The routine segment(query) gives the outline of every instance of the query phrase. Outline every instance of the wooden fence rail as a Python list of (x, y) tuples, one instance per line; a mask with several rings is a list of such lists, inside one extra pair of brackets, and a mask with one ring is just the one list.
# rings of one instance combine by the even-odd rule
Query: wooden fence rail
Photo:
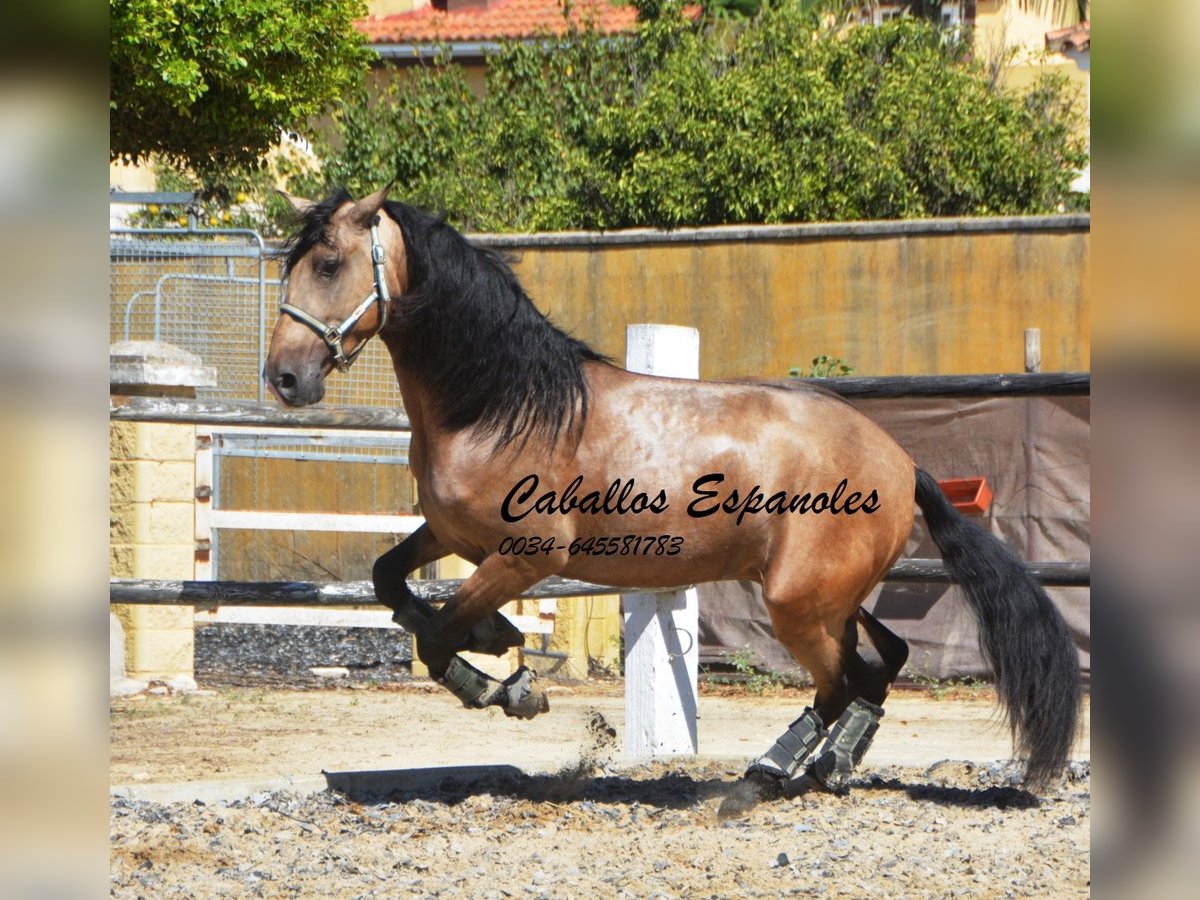
[[(406, 431), (411, 427), (404, 411), (375, 407), (331, 406), (290, 409), (274, 404), (245, 401), (221, 401), (171, 398), (114, 396), (110, 400), (110, 418), (115, 421), (191, 424), (213, 427), (271, 427), (381, 431)], [(1060, 396), (1087, 396), (1090, 392), (1090, 373), (1033, 373), (1027, 374), (924, 376), (858, 376), (804, 379), (804, 383), (825, 387), (848, 398), (953, 397)]]
[[(208, 610), (223, 605), (286, 606), (351, 606), (375, 603), (375, 594), (370, 581), (327, 583), (293, 582), (171, 581), (136, 579), (115, 579), (110, 582), (110, 602), (123, 604), (186, 605)], [(620, 588), (553, 576), (537, 584), (519, 596), (534, 599), (575, 597), (646, 591), (678, 590), (682, 588)], [(1036, 578), (1045, 586), (1088, 586), (1090, 582), (1090, 563), (1033, 563), (1028, 566)], [(944, 566), (939, 560), (911, 559), (899, 562), (883, 579), (892, 582), (951, 582)], [(427, 602), (439, 603), (452, 598), (462, 579), (409, 581), (410, 587), (416, 595)]]

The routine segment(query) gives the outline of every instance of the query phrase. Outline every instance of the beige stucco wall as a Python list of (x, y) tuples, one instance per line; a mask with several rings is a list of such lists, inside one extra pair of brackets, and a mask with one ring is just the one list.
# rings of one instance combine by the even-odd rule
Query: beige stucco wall
[(1047, 53), (1045, 45), (1045, 33), (1076, 23), (1073, 15), (1057, 21), (1051, 14), (1053, 4), (1018, 3), (1013, 0), (980, 0), (977, 5), (974, 38), (974, 44), (978, 58), (990, 64), (1004, 58), (1005, 62), (1000, 79), (1002, 84), (1014, 90), (1022, 90), (1032, 85), (1040, 74), (1049, 73), (1061, 74), (1078, 90), (1081, 111), (1090, 118), (1090, 72), (1064, 53)]

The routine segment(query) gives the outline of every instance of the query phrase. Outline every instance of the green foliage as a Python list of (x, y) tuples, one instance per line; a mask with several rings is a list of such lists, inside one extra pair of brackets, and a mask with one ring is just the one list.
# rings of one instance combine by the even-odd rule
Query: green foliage
[[(254, 230), (269, 238), (282, 238), (294, 228), (294, 213), (291, 206), (275, 191), (280, 166), (238, 170), (210, 179), (206, 186), (190, 174), (181, 173), (160, 162), (154, 166), (157, 189), (164, 192), (192, 192), (198, 195), (195, 203), (190, 209), (199, 228), (233, 228)], [(176, 205), (162, 206), (151, 204), (136, 211), (130, 218), (131, 224), (141, 227), (186, 227), (189, 209)]]
[(759, 671), (754, 662), (754, 656), (748, 647), (727, 654), (726, 658), (737, 674), (743, 679), (742, 684), (750, 694), (760, 695), (776, 690), (784, 684), (783, 679), (779, 672), (771, 670), (764, 673)]
[(788, 377), (807, 378), (841, 377), (851, 375), (854, 370), (839, 357), (833, 357), (823, 354), (814, 358), (806, 371), (796, 367), (789, 368)]
[(366, 12), (363, 0), (135, 0), (110, 0), (110, 151), (111, 159), (137, 163), (154, 154), (178, 168), (190, 168), (202, 176), (258, 165), (262, 154), (278, 142), (282, 132), (291, 132), (327, 109), (365, 73), (369, 54), (351, 22)]
[(448, 63), (419, 67), (380, 96), (354, 95), (335, 115), (337, 132), (321, 152), (329, 160), (322, 177), (293, 181), (297, 193), (315, 194), (337, 183), (363, 194), (396, 177), (400, 196), (444, 213), (460, 227), (489, 231), (520, 231), (1037, 213), (1052, 212), (1067, 201), (1069, 184), (1087, 157), (1074, 123), (1066, 82), (1047, 80), (1023, 95), (1001, 93), (970, 58), (966, 48), (929, 23), (906, 17), (876, 27), (842, 27), (826, 14), (840, 4), (795, 1), (770, 4), (735, 28), (697, 26), (683, 16), (678, 0), (640, 0), (637, 32), (627, 39), (605, 39), (586, 27), (540, 45), (508, 45), (490, 62), (485, 96), (472, 94), (460, 69)]

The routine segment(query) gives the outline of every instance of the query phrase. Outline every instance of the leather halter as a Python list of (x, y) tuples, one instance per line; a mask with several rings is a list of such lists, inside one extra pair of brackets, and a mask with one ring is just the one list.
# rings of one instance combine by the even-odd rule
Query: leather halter
[[(379, 218), (378, 214), (372, 221), (370, 228), (371, 254), (374, 274), (374, 290), (340, 325), (329, 325), (312, 315), (286, 302), (280, 303), (279, 310), (314, 331), (329, 347), (334, 366), (340, 371), (347, 371), (370, 339), (381, 332), (386, 325), (390, 300), (384, 268), (385, 253), (378, 234)], [(373, 333), (362, 341), (348, 355), (344, 352), (342, 341), (372, 306), (377, 303), (379, 307), (379, 324)]]

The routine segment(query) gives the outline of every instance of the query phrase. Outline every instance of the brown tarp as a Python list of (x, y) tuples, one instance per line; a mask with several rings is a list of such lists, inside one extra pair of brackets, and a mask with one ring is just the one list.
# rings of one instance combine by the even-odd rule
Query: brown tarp
[[(921, 467), (938, 479), (984, 476), (995, 495), (990, 510), (974, 520), (1011, 545), (1028, 561), (1089, 561), (1090, 459), (1089, 447), (1090, 398), (1078, 398), (1035, 398), (876, 400), (856, 401), (854, 405), (892, 434)], [(955, 587), (942, 584), (884, 584), (875, 590), (864, 606), (909, 643), (910, 651), (907, 678), (986, 677), (989, 673), (977, 647), (974, 623)], [(758, 668), (794, 674), (798, 666), (776, 640), (757, 584), (742, 581), (700, 586), (700, 651), (702, 663), (729, 662), (734, 654), (749, 654)], [(1090, 673), (1090, 588), (1048, 588), (1071, 628), (1085, 673)], [(917, 509), (916, 523), (904, 555), (908, 557), (941, 559)]]

